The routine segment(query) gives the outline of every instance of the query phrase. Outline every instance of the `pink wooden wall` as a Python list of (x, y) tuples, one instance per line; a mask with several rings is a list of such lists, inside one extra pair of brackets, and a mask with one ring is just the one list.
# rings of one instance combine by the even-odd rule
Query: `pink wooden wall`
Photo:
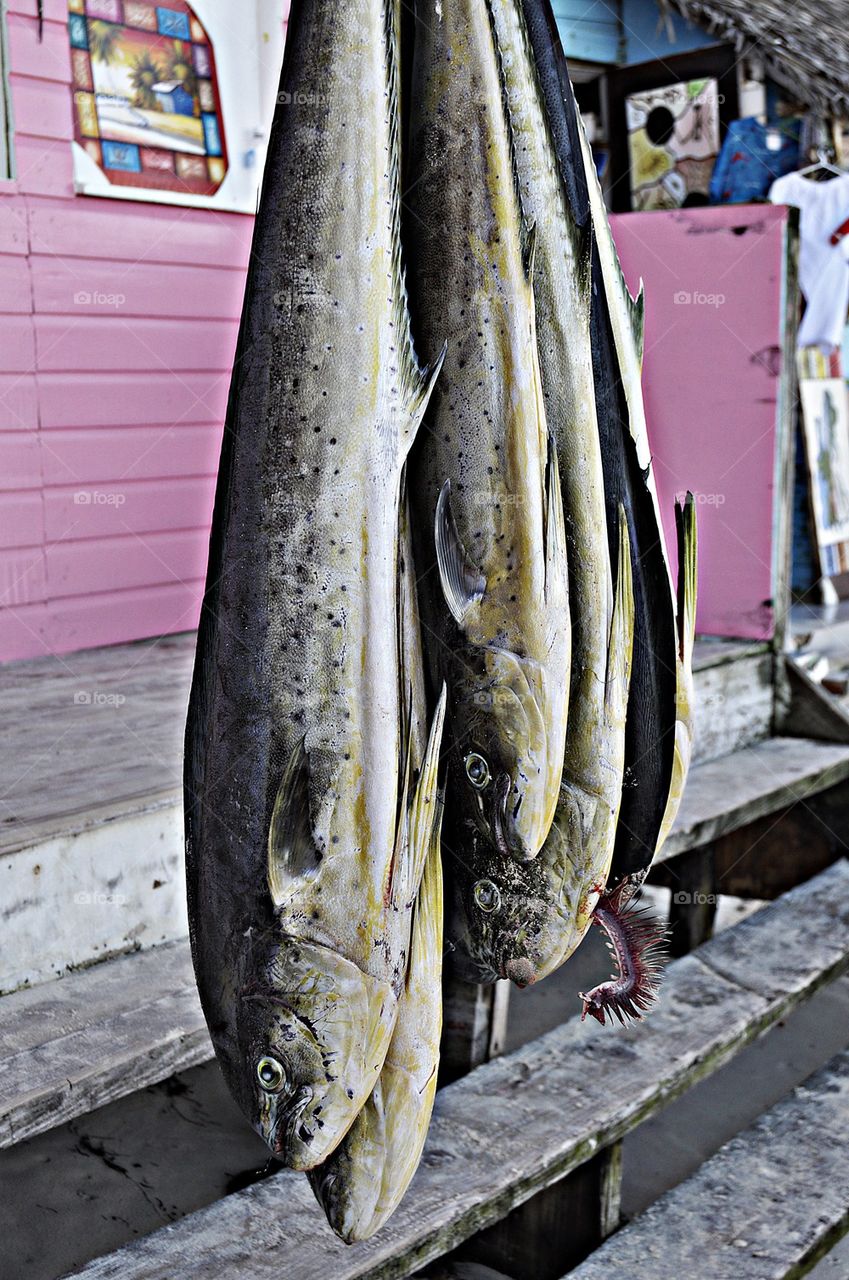
[(764, 639), (774, 635), (773, 526), (778, 404), (782, 340), (782, 269), (787, 210), (770, 206), (754, 205), (621, 215), (613, 219), (615, 235), (628, 282), (635, 291), (642, 275), (646, 290), (645, 401), (656, 475), (670, 552), (675, 555), (674, 497), (692, 488), (698, 500), (700, 547), (700, 589), (697, 625), (702, 634)]
[(0, 659), (27, 657), (189, 629), (196, 623), (204, 571), (214, 479), (253, 219), (239, 215), (74, 196), (72, 184), (72, 118), (66, 0), (45, 0), (44, 43), (37, 42), (36, 0), (8, 0), (11, 79), (16, 131), (17, 182), (0, 182)]

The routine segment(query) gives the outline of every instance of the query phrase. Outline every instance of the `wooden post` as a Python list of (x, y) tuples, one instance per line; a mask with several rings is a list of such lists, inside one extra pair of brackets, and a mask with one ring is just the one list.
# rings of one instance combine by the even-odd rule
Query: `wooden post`
[(718, 893), (714, 846), (710, 844), (681, 855), (675, 862), (669, 920), (670, 926), (670, 953), (675, 958), (684, 956), (710, 938), (716, 913)]
[(448, 969), (443, 982), (443, 1027), (439, 1081), (441, 1087), (459, 1078), (483, 1063), (502, 1053), (505, 1042), (510, 983), (504, 982), (486, 986), (467, 983)]
[(557, 1280), (585, 1258), (619, 1226), (622, 1167), (621, 1143), (615, 1143), (557, 1182), (515, 1209), (503, 1219), (466, 1242), (443, 1261), (475, 1263), (509, 1275), (512, 1280)]

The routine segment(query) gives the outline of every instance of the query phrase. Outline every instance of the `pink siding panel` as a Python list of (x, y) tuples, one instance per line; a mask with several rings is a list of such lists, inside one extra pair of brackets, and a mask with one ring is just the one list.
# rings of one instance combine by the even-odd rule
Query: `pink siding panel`
[[(45, 495), (45, 521), (47, 542), (69, 539), (101, 538), (135, 534), (142, 543), (146, 534), (169, 530), (207, 529), (210, 523), (215, 483), (213, 477), (190, 477), (177, 479), (129, 482), (118, 479), (72, 489), (46, 490)], [(128, 543), (127, 555), (131, 557), (132, 549)]]
[(6, 373), (25, 372), (35, 372), (35, 338), (31, 316), (14, 315), (10, 316), (0, 315), (0, 372)]
[(61, 256), (200, 265), (246, 270), (254, 220), (243, 215), (154, 205), (112, 204), (106, 199), (78, 199), (68, 203), (33, 203), (30, 211), (33, 251)]
[(19, 373), (15, 374), (0, 375), (0, 431), (20, 430), (31, 430), (38, 426), (38, 395), (35, 375)]
[[(2, 254), (0, 258), (0, 297), (4, 314), (29, 314), (32, 310), (32, 295), (29, 266), (26, 258), (12, 255)], [(2, 197), (0, 197), (0, 223), (2, 220)]]
[(198, 618), (220, 444), (254, 219), (235, 214), (76, 196), (73, 191), (72, 110), (66, 0), (44, 0), (44, 41), (37, 40), (36, 0), (7, 0), (11, 82), (15, 120), (16, 181), (0, 183), (0, 661), (191, 629)]
[(229, 386), (229, 372), (204, 374), (157, 372), (144, 375), (86, 374), (80, 377), (70, 374), (42, 374), (39, 379), (42, 426), (46, 428), (112, 425), (123, 420), (135, 425), (160, 423), (167, 426), (183, 423), (223, 422)]
[(16, 548), (0, 550), (0, 617), (5, 608), (35, 603), (46, 599), (46, 575), (44, 549), (40, 545), (28, 548)]
[(104, 483), (123, 476), (127, 481), (174, 476), (214, 476), (217, 471), (221, 444), (222, 426), (163, 427), (105, 427), (97, 430), (65, 430), (42, 437), (44, 478), (47, 485)]
[(40, 546), (44, 538), (42, 494), (38, 491), (26, 490), (14, 493), (5, 492), (0, 494), (0, 548), (4, 549)]
[(202, 582), (187, 585), (177, 584), (73, 598), (51, 604), (49, 637), (52, 651), (62, 653), (84, 648), (121, 643), (147, 636), (163, 635), (192, 630), (197, 626), (202, 594)]
[(34, 431), (0, 433), (0, 487), (9, 490), (40, 489), (42, 482), (42, 472), (38, 433)]
[(122, 313), (122, 341), (120, 345), (109, 340), (114, 336), (114, 319), (108, 316), (82, 317), (37, 317), (35, 323), (38, 342), (39, 368), (44, 371), (74, 371), (92, 368), (127, 371), (164, 369), (228, 371), (231, 367), (238, 334), (238, 320), (194, 321), (190, 327), (182, 320), (147, 320), (128, 316), (125, 320)]
[[(127, 316), (206, 318), (232, 318), (239, 315), (244, 291), (243, 272), (196, 266), (169, 266), (166, 270), (159, 264), (144, 262), (116, 262), (67, 258), (34, 256), (31, 261), (36, 311), (78, 315), (108, 315), (120, 322)], [(192, 341), (192, 327), (184, 325), (182, 342)], [(124, 330), (119, 322), (115, 331), (118, 338)]]
[(46, 553), (48, 587), (51, 598), (90, 594), (95, 591), (107, 591), (117, 584), (123, 589), (177, 583), (189, 585), (201, 579), (205, 573), (208, 548), (208, 535), (205, 530), (147, 534), (141, 544), (137, 539), (124, 537), (99, 540), (95, 542), (61, 542), (48, 546)]

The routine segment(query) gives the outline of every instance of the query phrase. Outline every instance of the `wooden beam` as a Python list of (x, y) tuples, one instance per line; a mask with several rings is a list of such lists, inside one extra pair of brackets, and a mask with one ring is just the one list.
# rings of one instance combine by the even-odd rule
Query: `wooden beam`
[(785, 682), (781, 687), (782, 693), (777, 705), (776, 720), (778, 731), (786, 735), (833, 742), (849, 743), (849, 714), (839, 702), (808, 675), (790, 656), (784, 662)]
[(672, 889), (669, 920), (670, 926), (669, 951), (674, 958), (686, 955), (711, 937), (718, 899), (718, 890), (714, 846), (708, 845), (684, 854), (668, 866), (672, 874)]
[(569, 1275), (569, 1280), (632, 1280), (638, 1276), (710, 1276), (712, 1280), (761, 1280), (803, 1276), (849, 1229), (849, 1162), (838, 1136), (843, 1132), (849, 1100), (849, 1052), (844, 1052), (721, 1149), (690, 1178), (664, 1196)]
[(399, 1280), (441, 1257), (597, 1155), (696, 1082), (706, 1078), (820, 987), (849, 969), (849, 864), (841, 863), (674, 963), (666, 971), (662, 1000), (645, 1021), (627, 1028), (600, 1028), (596, 1022), (571, 1020), (523, 1048), (484, 1065), (439, 1093), (422, 1166), (392, 1221), (370, 1241), (349, 1247), (338, 1242), (326, 1226), (304, 1178), (284, 1171), (92, 1263), (77, 1274), (80, 1280), (200, 1280), (279, 1280), (280, 1275), (312, 1280)]
[(463, 981), (449, 969), (443, 979), (443, 1033), (441, 1042), (439, 1080), (440, 1087), (450, 1083), (502, 1052), (505, 1043), (510, 983), (500, 982), (493, 985), (477, 985)]

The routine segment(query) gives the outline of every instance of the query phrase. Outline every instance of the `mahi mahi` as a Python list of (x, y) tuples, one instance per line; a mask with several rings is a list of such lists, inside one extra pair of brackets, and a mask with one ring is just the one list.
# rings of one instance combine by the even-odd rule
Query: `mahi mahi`
[(448, 682), (449, 800), (464, 830), (476, 830), (498, 855), (529, 862), (539, 853), (553, 821), (563, 764), (568, 706), (570, 635), (564, 522), (557, 456), (548, 434), (536, 338), (533, 290), (534, 233), (522, 216), (510, 125), (488, 0), (418, 0), (411, 106), (408, 242), (410, 247), (411, 295), (422, 350), (435, 357), (445, 337), (449, 352), (411, 463), (417, 561), (423, 577), (422, 612), (434, 683)]
[(419, 778), (411, 772), (412, 742), (424, 712), (406, 671), (403, 640), (411, 631), (398, 585), (402, 473), (439, 367), (422, 368), (412, 347), (400, 248), (398, 61), (400, 0), (354, 0), (342, 6), (298, 0), (292, 7), (279, 96), (256, 226), (219, 474), (207, 580), (187, 729), (185, 779), (188, 890), (193, 957), (203, 1008), (228, 1085), (249, 1120), (284, 1164), (306, 1170), (328, 1158), (370, 1096), (387, 1055), (407, 972), (412, 912), (433, 832), (440, 723), (436, 718)]

